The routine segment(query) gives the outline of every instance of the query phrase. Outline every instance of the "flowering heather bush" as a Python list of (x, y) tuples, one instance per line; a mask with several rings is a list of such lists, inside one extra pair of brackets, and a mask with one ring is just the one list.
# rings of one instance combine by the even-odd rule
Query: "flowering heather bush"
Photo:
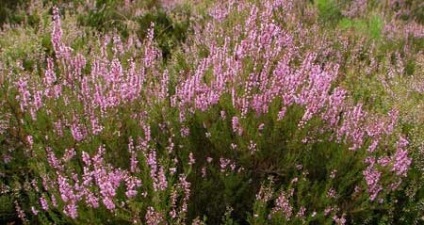
[[(64, 17), (57, 6), (53, 6), (49, 28), (39, 32), (48, 36), (50, 51), (40, 51), (36, 47), (22, 50), (39, 54), (33, 69), (24, 68), (20, 61), (4, 60), (1, 65), (2, 101), (6, 107), (0, 118), (0, 130), (2, 147), (10, 148), (1, 152), (3, 170), (19, 178), (7, 178), (0, 188), (17, 215), (23, 223), (58, 224), (353, 224), (419, 224), (422, 214), (422, 176), (421, 153), (416, 147), (420, 140), (404, 129), (405, 111), (391, 100), (385, 108), (376, 109), (369, 89), (381, 90), (382, 98), (405, 97), (394, 87), (400, 76), (408, 75), (406, 63), (418, 57), (418, 52), (406, 49), (384, 50), (376, 40), (394, 42), (406, 37), (396, 32), (393, 37), (382, 31), (383, 16), (377, 18), (376, 35), (359, 32), (351, 34), (342, 30), (327, 31), (317, 23), (322, 20), (368, 18), (362, 15), (368, 12), (368, 1), (351, 1), (351, 10), (339, 8), (335, 1), (319, 1), (313, 4), (307, 2), (266, 0), (261, 2), (247, 1), (216, 2), (193, 23), (193, 31), (165, 60), (157, 32), (162, 32), (153, 19), (144, 32), (144, 39), (137, 35), (119, 36), (119, 32), (86, 34), (87, 41), (79, 48), (74, 47), (82, 37), (69, 35), (64, 25), (71, 26), (72, 15)], [(394, 54), (391, 58), (379, 57), (380, 51)], [(363, 80), (376, 86), (358, 85)], [(25, 169), (23, 176), (15, 173), (21, 168)]]

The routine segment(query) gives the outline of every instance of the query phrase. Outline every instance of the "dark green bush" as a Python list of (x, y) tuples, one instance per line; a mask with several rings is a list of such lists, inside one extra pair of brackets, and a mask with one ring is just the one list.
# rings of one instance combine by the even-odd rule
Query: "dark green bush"
[(137, 33), (140, 39), (145, 39), (148, 30), (151, 26), (153, 22), (154, 26), (154, 39), (158, 46), (161, 50), (163, 59), (166, 60), (170, 58), (172, 50), (185, 41), (189, 31), (190, 21), (189, 23), (190, 12), (187, 10), (181, 12), (183, 19), (181, 20), (175, 20), (166, 12), (162, 10), (155, 11), (149, 12), (137, 19), (139, 26)]
[(28, 1), (22, 0), (2, 0), (0, 3), (0, 27), (4, 25), (6, 23), (13, 25), (14, 24), (18, 24), (24, 21), (25, 14), (19, 9), (24, 8), (28, 5)]

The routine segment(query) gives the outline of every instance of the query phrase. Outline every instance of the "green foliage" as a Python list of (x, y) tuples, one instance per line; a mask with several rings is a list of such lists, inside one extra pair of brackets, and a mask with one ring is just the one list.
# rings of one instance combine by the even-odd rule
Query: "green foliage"
[(2, 0), (0, 4), (1, 4), (0, 11), (0, 27), (2, 27), (5, 23), (12, 24), (17, 24), (22, 23), (25, 17), (25, 13), (18, 9), (27, 7), (28, 2), (24, 0)]
[(79, 14), (78, 18), (80, 25), (84, 26), (88, 26), (96, 29), (102, 32), (118, 31), (122, 36), (126, 37), (129, 35), (128, 30), (125, 23), (126, 17), (121, 14), (117, 7), (123, 1), (98, 0), (96, 0), (95, 9), (87, 11), (86, 14)]
[(384, 25), (383, 21), (381, 17), (377, 15), (375, 15), (368, 19), (351, 19), (345, 18), (341, 19), (338, 25), (342, 30), (348, 30), (353, 29), (354, 31), (365, 35), (371, 39), (373, 39), (377, 40), (381, 38), (382, 34), (382, 30)]
[(318, 10), (319, 18), (322, 23), (327, 24), (333, 25), (338, 23), (337, 22), (341, 19), (342, 19), (342, 15), (337, 1), (335, 0), (315, 0), (314, 3), (316, 6)]
[(171, 53), (177, 47), (184, 43), (190, 31), (190, 11), (184, 8), (179, 11), (173, 12), (182, 17), (178, 20), (171, 18), (170, 14), (162, 10), (157, 10), (149, 12), (138, 18), (137, 20), (139, 27), (137, 34), (141, 39), (145, 39), (148, 31), (152, 24), (154, 24), (154, 39), (158, 46), (161, 50), (163, 59), (167, 60), (171, 57)]

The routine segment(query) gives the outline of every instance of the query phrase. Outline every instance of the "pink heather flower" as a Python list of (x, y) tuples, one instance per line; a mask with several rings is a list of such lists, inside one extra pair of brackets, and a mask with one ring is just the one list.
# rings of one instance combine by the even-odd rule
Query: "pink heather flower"
[(236, 165), (234, 162), (230, 164), (231, 171), (235, 171)]
[(299, 171), (303, 169), (303, 165), (301, 164), (297, 164), (296, 167), (297, 171), (298, 169)]
[(15, 206), (15, 209), (18, 215), (18, 219), (19, 217), (22, 221), (26, 221), (26, 215), (24, 211), (24, 209), (23, 211), (18, 202), (18, 201), (15, 200), (14, 202)]
[(333, 217), (333, 221), (338, 225), (343, 225), (347, 222), (346, 221), (344, 213), (340, 218), (335, 215)]
[(382, 156), (384, 157), (379, 158), (377, 162), (378, 162), (378, 164), (382, 166), (386, 166), (390, 164), (391, 160), (390, 157), (386, 156)]
[(90, 119), (91, 125), (91, 130), (93, 135), (97, 135), (100, 134), (104, 127), (100, 125), (99, 120), (96, 116), (91, 116), (91, 121)]
[(284, 107), (278, 112), (277, 119), (279, 121), (280, 121), (284, 118), (286, 111), (286, 107)]
[(152, 151), (148, 153), (147, 159), (147, 163), (150, 168), (150, 175), (153, 180), (156, 176), (156, 171), (158, 170), (157, 168), (156, 153), (153, 149)]
[(370, 146), (368, 147), (367, 151), (371, 153), (375, 151), (379, 143), (379, 140), (378, 139), (374, 139)]
[(249, 143), (248, 150), (249, 150), (251, 154), (253, 154), (258, 151), (256, 143), (254, 143), (251, 139)]
[(183, 174), (180, 174), (179, 178), (178, 187), (183, 190), (184, 195), (179, 214), (181, 215), (186, 213), (188, 209), (188, 201), (190, 197), (191, 188), (190, 190), (191, 185), (192, 184), (187, 181), (187, 177)]
[(42, 107), (42, 100), (43, 92), (41, 91), (36, 91), (34, 94), (34, 103), (33, 101), (34, 110), (37, 111)]
[(144, 53), (144, 66), (148, 68), (152, 66), (155, 60), (159, 55), (159, 54), (158, 50), (154, 48), (153, 44), (154, 32), (154, 28), (155, 24), (153, 23), (152, 22), (151, 26), (148, 31), (147, 40), (145, 44)]
[(176, 168), (175, 167), (171, 167), (170, 169), (169, 167), (169, 171), (170, 175), (174, 175), (176, 172)]
[(31, 210), (34, 215), (38, 215), (39, 211), (36, 209), (35, 208), (33, 205), (31, 208)]
[(397, 149), (395, 155), (394, 154), (392, 161), (393, 159), (394, 163), (392, 171), (393, 171), (399, 176), (405, 176), (406, 178), (407, 172), (411, 163), (411, 159), (408, 157), (408, 153), (406, 149), (405, 149), (409, 143), (405, 138), (401, 137), (400, 136), (400, 140), (397, 143)]
[(190, 165), (190, 166), (194, 164), (195, 162), (195, 160), (192, 152), (190, 152), (189, 155), (189, 160), (188, 165)]
[(378, 183), (380, 179), (381, 175), (381, 172), (374, 168), (373, 164), (372, 164), (368, 166), (366, 170), (363, 171), (363, 174), (368, 187), (368, 192), (370, 196), (370, 200), (373, 201), (374, 201), (378, 194), (382, 189), (381, 185), (379, 184)]
[(207, 172), (206, 167), (202, 167), (201, 172), (201, 177), (204, 178), (207, 176)]
[(235, 116), (232, 119), (232, 126), (233, 132), (239, 134), (237, 135), (241, 136), (243, 132), (243, 130), (240, 125), (239, 122), (239, 118)]
[(332, 188), (330, 188), (327, 193), (327, 196), (330, 198), (336, 198), (336, 194), (337, 194), (335, 190)]
[(51, 197), (52, 206), (53, 205), (55, 207), (59, 206), (58, 205), (56, 198), (53, 194)]
[(60, 195), (62, 199), (65, 203), (71, 201), (75, 197), (73, 188), (72, 188), (70, 184), (69, 186), (68, 179), (60, 175), (59, 176), (57, 179), (57, 183), (58, 181)]
[(71, 126), (71, 133), (75, 141), (79, 142), (83, 140), (84, 138), (84, 136), (81, 126), (78, 124), (73, 123)]
[(127, 189), (127, 191), (125, 193), (128, 198), (131, 198), (137, 195), (138, 191), (137, 193), (136, 187), (137, 188), (141, 186), (141, 180), (138, 179), (134, 177), (127, 177), (125, 180), (126, 185)]
[(28, 135), (26, 139), (27, 139), (28, 144), (31, 149), (33, 148), (33, 143), (34, 145), (33, 138), (31, 135)]
[(63, 126), (61, 121), (60, 120), (55, 122), (54, 123), (54, 129), (55, 135), (56, 133), (59, 137), (63, 137)]
[(237, 149), (237, 144), (231, 143), (230, 148), (233, 150)]
[(40, 191), (38, 185), (38, 183), (34, 178), (31, 182), (31, 187), (34, 188), (35, 191), (38, 192)]
[(400, 148), (404, 148), (408, 146), (409, 145), (409, 141), (403, 137), (401, 136), (398, 141), (397, 143), (397, 147)]
[(60, 49), (62, 35), (61, 22), (59, 13), (59, 9), (57, 7), (53, 7), (53, 28), (51, 36), (52, 36), (52, 41), (55, 52), (59, 52), (59, 47)]
[(338, 87), (334, 89), (332, 94), (328, 97), (328, 104), (326, 112), (323, 114), (322, 118), (328, 122), (330, 126), (336, 126), (339, 122), (341, 118), (341, 113), (344, 109), (345, 108), (344, 104), (344, 100), (346, 95), (346, 91), (341, 88)]
[(296, 216), (296, 217), (300, 218), (304, 218), (306, 210), (307, 209), (303, 206), (301, 206)]
[(190, 133), (190, 131), (188, 127), (182, 127), (180, 131), (181, 132), (181, 136), (184, 137), (188, 137)]
[(186, 117), (184, 112), (180, 111), (179, 114), (179, 122), (181, 123), (185, 121)]
[(324, 214), (325, 216), (329, 215), (334, 209), (333, 207), (327, 207), (326, 209), (325, 207)]
[(46, 156), (48, 157), (47, 159), (51, 167), (60, 171), (63, 171), (63, 166), (60, 162), (56, 157), (51, 148), (50, 147), (46, 147), (46, 151), (48, 155)]
[(197, 217), (192, 221), (192, 224), (190, 225), (204, 225), (205, 223)]
[(394, 191), (398, 189), (398, 188), (401, 184), (402, 183), (402, 179), (398, 178), (399, 179), (395, 179), (389, 186), (390, 190)]
[(273, 195), (273, 189), (272, 191), (269, 187), (262, 185), (261, 186), (259, 192), (255, 195), (256, 200), (261, 202), (264, 203), (268, 202), (272, 197)]
[(43, 80), (46, 87), (51, 87), (56, 80), (56, 75), (54, 71), (54, 62), (52, 58), (48, 57), (47, 60), (47, 68), (45, 72), (45, 75)]
[(221, 172), (225, 172), (225, 170), (227, 167), (231, 162), (231, 160), (223, 158), (220, 158), (220, 164)]
[(133, 173), (139, 172), (138, 166), (138, 162), (137, 155), (136, 153), (133, 139), (130, 136), (128, 146), (128, 150), (131, 155), (130, 162), (130, 171)]
[(49, 206), (46, 199), (44, 195), (42, 197), (41, 196), (39, 200), (40, 202), (41, 208), (46, 211), (47, 210), (49, 209)]
[(291, 215), (292, 217), (293, 210), (292, 206), (290, 204), (289, 200), (286, 195), (286, 193), (282, 192), (276, 200), (275, 202), (275, 206), (272, 210), (273, 213), (282, 213), (284, 217), (288, 220), (290, 220)]
[(62, 159), (65, 162), (67, 162), (71, 160), (76, 154), (76, 152), (74, 148), (68, 148), (70, 149), (65, 149), (65, 153)]
[(113, 88), (114, 86), (115, 88), (118, 82), (119, 82), (120, 78), (123, 78), (123, 69), (121, 64), (119, 60), (115, 58), (115, 59), (112, 60), (111, 65), (110, 72), (106, 74), (104, 74), (105, 78), (112, 86), (113, 90), (115, 91), (117, 89)]
[(103, 197), (102, 201), (105, 207), (109, 210), (114, 210), (116, 207), (115, 203), (113, 201), (110, 197), (106, 196), (103, 196)]
[(165, 172), (163, 166), (161, 166), (158, 171), (157, 176), (157, 182), (156, 184), (154, 183), (155, 190), (159, 190), (163, 191), (166, 190), (166, 189), (168, 185), (166, 178)]
[(168, 70), (165, 70), (162, 76), (161, 85), (160, 98), (163, 99), (167, 98), (169, 96), (168, 91), (169, 79), (169, 75)]
[(149, 125), (144, 125), (143, 127), (145, 138), (145, 142), (149, 142), (151, 139), (151, 130)]
[(394, 110), (389, 111), (388, 115), (390, 119), (390, 123), (388, 124), (386, 128), (385, 133), (389, 135), (390, 134), (392, 133), (395, 125), (397, 121), (399, 116), (399, 112), (398, 111), (393, 109)]
[(119, 36), (115, 34), (112, 39), (113, 41), (113, 46), (112, 48), (114, 55), (119, 55), (123, 53), (124, 53), (124, 49), (122, 41), (120, 37), (121, 36)]
[(262, 122), (258, 127), (259, 132), (262, 132), (265, 126), (264, 122), (263, 124)]
[(17, 81), (16, 85), (18, 88), (19, 95), (15, 98), (18, 100), (19, 100), (20, 106), (21, 111), (25, 112), (28, 107), (30, 103), (30, 99), (31, 95), (28, 88), (28, 84), (27, 80), (23, 77), (22, 77)]
[(170, 217), (173, 219), (175, 219), (177, 216), (177, 211), (174, 209), (172, 209), (169, 213)]
[(222, 21), (228, 16), (230, 12), (230, 8), (232, 4), (231, 3), (227, 5), (228, 4), (223, 3), (221, 4), (217, 4), (214, 8), (209, 11), (209, 15), (216, 20), (221, 22)]
[(226, 119), (226, 115), (225, 111), (221, 111), (220, 114), (221, 117), (224, 121)]
[(337, 136), (339, 141), (344, 134), (345, 138), (351, 142), (353, 146), (349, 149), (354, 150), (355, 150), (361, 147), (362, 147), (364, 140), (365, 136), (365, 132), (362, 126), (364, 119), (367, 115), (365, 111), (363, 111), (362, 106), (362, 104), (358, 104), (352, 109), (348, 110), (344, 119), (342, 127), (339, 128)]
[(63, 211), (65, 215), (66, 215), (72, 218), (72, 219), (76, 219), (78, 215), (77, 211), (77, 207), (76, 203), (72, 202), (68, 204), (67, 204), (64, 209)]
[(361, 187), (357, 185), (356, 185), (354, 189), (354, 193), (359, 193), (361, 191)]
[(53, 89), (54, 98), (57, 99), (58, 99), (62, 92), (62, 85), (55, 85)]
[(90, 191), (85, 191), (85, 201), (87, 204), (89, 206), (93, 208), (98, 208), (99, 206), (98, 198)]
[(158, 225), (162, 224), (163, 220), (163, 217), (161, 213), (154, 211), (156, 210), (152, 207), (150, 205), (147, 209), (146, 215), (145, 216), (146, 224), (149, 225)]
[(214, 159), (210, 157), (206, 157), (208, 158), (206, 159), (208, 163), (211, 163), (213, 160)]
[(82, 152), (82, 159), (86, 166), (91, 166), (91, 158), (89, 154), (87, 152), (83, 151)]

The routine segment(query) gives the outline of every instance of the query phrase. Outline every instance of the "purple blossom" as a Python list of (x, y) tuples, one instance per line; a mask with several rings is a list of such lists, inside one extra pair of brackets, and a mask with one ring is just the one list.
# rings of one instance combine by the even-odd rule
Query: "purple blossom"
[(193, 165), (195, 163), (195, 159), (192, 152), (190, 152), (189, 155), (189, 160), (188, 164), (191, 165)]
[(66, 215), (72, 218), (72, 219), (76, 219), (78, 215), (77, 208), (78, 208), (75, 202), (70, 202), (72, 203), (67, 204), (64, 209), (63, 211), (65, 215)]
[(341, 217), (337, 217), (335, 214), (333, 217), (333, 221), (338, 225), (343, 225), (347, 222), (346, 221), (344, 213)]
[(233, 116), (235, 117), (232, 117), (232, 128), (234, 133), (236, 133), (241, 136), (243, 132), (243, 130), (240, 124), (239, 123), (239, 118), (237, 116)]
[(401, 137), (397, 143), (397, 149), (394, 156), (393, 157), (393, 167), (392, 171), (394, 171), (398, 176), (402, 176), (406, 177), (407, 173), (408, 170), (411, 163), (411, 159), (408, 156), (408, 151), (405, 149), (409, 143), (405, 138)]
[(155, 190), (159, 190), (162, 191), (166, 190), (166, 189), (168, 185), (168, 181), (167, 183), (165, 172), (163, 166), (160, 166), (160, 167), (157, 173), (157, 181), (154, 185)]
[(163, 220), (163, 215), (161, 213), (154, 211), (156, 210), (152, 207), (150, 205), (147, 209), (146, 215), (145, 216), (146, 224), (149, 225), (157, 225), (162, 224)]
[(80, 124), (74, 123), (71, 126), (71, 133), (75, 141), (79, 142), (82, 141), (85, 137), (84, 133)]
[(42, 197), (41, 196), (39, 200), (40, 202), (41, 208), (46, 211), (47, 210), (49, 209), (49, 206), (46, 199), (44, 195)]
[(289, 221), (293, 213), (293, 209), (285, 192), (282, 192), (275, 201), (275, 206), (272, 210), (272, 212), (273, 214), (280, 213)]
[(373, 201), (374, 201), (377, 196), (382, 189), (381, 185), (379, 183), (381, 175), (381, 171), (380, 173), (376, 168), (374, 168), (373, 164), (370, 164), (363, 172), (364, 177), (368, 187), (368, 192), (370, 196), (370, 200)]

